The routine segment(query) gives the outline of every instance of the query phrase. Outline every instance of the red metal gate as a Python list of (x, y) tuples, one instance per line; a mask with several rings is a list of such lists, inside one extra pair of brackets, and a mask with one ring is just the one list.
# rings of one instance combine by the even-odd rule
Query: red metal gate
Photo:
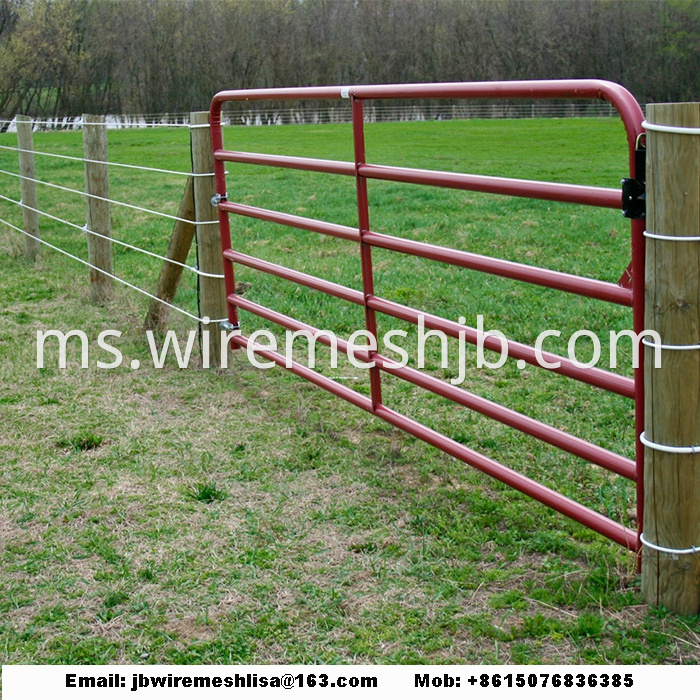
[[(640, 334), (644, 321), (644, 219), (631, 219), (632, 249), (631, 282), (625, 286), (373, 232), (369, 223), (367, 181), (375, 179), (581, 204), (623, 210), (622, 190), (370, 164), (365, 159), (363, 105), (367, 100), (424, 98), (539, 99), (601, 99), (610, 102), (622, 118), (628, 139), (630, 180), (637, 180), (637, 157), (644, 116), (634, 97), (618, 84), (595, 80), (572, 80), (256, 89), (219, 92), (212, 101), (210, 119), (230, 327), (238, 327), (238, 308), (246, 310), (292, 331), (306, 330), (316, 334), (318, 329), (236, 294), (234, 263), (286, 279), (364, 307), (366, 330), (377, 338), (376, 312), (416, 324), (422, 315), (426, 329), (439, 330), (456, 339), (463, 333), (467, 343), (477, 344), (477, 330), (374, 295), (372, 247), (382, 248), (605, 301), (633, 308), (633, 331)], [(638, 532), (642, 532), (643, 474), (643, 447), (637, 437), (634, 461), (407, 366), (398, 368), (378, 351), (355, 352), (359, 359), (369, 363), (370, 396), (368, 397), (295, 361), (289, 369), (296, 374), (564, 514), (633, 551), (640, 550)], [(394, 410), (383, 403), (381, 378), (384, 371), (637, 482), (637, 532)], [(224, 148), (220, 113), (225, 102), (246, 100), (351, 100), (355, 162), (231, 151)], [(228, 201), (225, 162), (283, 167), (352, 177), (356, 180), (358, 224), (356, 228)], [(362, 289), (357, 290), (236, 251), (232, 246), (229, 219), (231, 213), (358, 242), (361, 261)], [(636, 437), (643, 429), (643, 361), (630, 379), (596, 367), (585, 369), (560, 356), (542, 352), (545, 361), (561, 363), (552, 371), (635, 400)], [(539, 367), (534, 347), (508, 340), (508, 356)], [(276, 351), (259, 349), (255, 353), (285, 368), (287, 358)], [(248, 347), (249, 338), (241, 334), (232, 338), (232, 347)], [(500, 351), (500, 340), (487, 336), (484, 348)], [(347, 343), (339, 339), (337, 348), (347, 353)]]

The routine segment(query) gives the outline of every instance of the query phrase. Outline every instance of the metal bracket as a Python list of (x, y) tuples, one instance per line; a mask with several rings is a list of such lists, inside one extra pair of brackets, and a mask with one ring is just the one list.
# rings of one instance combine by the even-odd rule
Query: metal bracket
[(217, 193), (212, 197), (210, 201), (212, 206), (217, 207), (220, 202), (225, 201), (226, 201), (227, 197), (227, 193), (221, 194)]
[(635, 149), (635, 178), (626, 178), (621, 181), (622, 187), (622, 203), (623, 215), (628, 218), (637, 219), (641, 219), (645, 218), (646, 212), (646, 199), (645, 195), (646, 191), (645, 183), (646, 177), (646, 147), (644, 141), (644, 134), (640, 134), (637, 139)]
[(627, 289), (632, 289), (632, 261), (630, 263), (618, 281), (617, 285)]
[(644, 183), (632, 178), (626, 178), (621, 181), (622, 187), (622, 213), (626, 218), (637, 219), (644, 219), (646, 214), (646, 192)]

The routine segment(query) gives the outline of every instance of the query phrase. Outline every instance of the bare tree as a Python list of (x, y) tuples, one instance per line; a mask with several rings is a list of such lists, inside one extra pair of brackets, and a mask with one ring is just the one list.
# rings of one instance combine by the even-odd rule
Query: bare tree
[(696, 100), (700, 92), (700, 3), (693, 0), (391, 0), (0, 0), (0, 110), (5, 117), (19, 110), (47, 116), (116, 110), (143, 113), (180, 112), (206, 108), (214, 92), (224, 88), (333, 84), (583, 77), (605, 78), (625, 84), (641, 100)]

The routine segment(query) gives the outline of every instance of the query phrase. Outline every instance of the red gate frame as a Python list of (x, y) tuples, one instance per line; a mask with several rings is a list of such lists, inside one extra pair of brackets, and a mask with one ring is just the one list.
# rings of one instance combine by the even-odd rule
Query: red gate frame
[[(307, 330), (315, 334), (318, 329), (236, 295), (233, 263), (254, 268), (365, 307), (366, 330), (377, 337), (376, 311), (414, 323), (424, 314), (425, 328), (439, 330), (457, 339), (462, 331), (468, 343), (477, 344), (477, 330), (374, 295), (371, 252), (374, 246), (627, 306), (633, 308), (633, 331), (640, 334), (644, 324), (644, 219), (631, 219), (632, 265), (629, 287), (392, 236), (371, 231), (368, 212), (367, 179), (377, 179), (612, 208), (622, 210), (622, 192), (616, 189), (368, 164), (365, 157), (363, 105), (365, 100), (469, 98), (490, 99), (600, 99), (609, 102), (619, 113), (626, 131), (629, 155), (629, 177), (637, 179), (635, 150), (643, 133), (644, 114), (635, 98), (621, 85), (601, 80), (556, 80), (471, 83), (454, 83), (254, 89), (217, 92), (211, 103), (210, 119), (229, 322), (238, 328), (238, 307), (292, 330)], [(640, 552), (643, 512), (643, 446), (638, 437), (644, 429), (643, 344), (640, 344), (640, 361), (632, 380), (599, 368), (581, 369), (566, 358), (543, 352), (546, 361), (562, 363), (558, 369), (549, 370), (635, 400), (635, 461), (624, 457), (414, 369), (386, 367), (388, 359), (375, 351), (354, 352), (358, 360), (376, 363), (370, 372), (370, 397), (365, 396), (295, 361), (289, 370), (353, 404), (503, 482), (635, 552)], [(637, 482), (637, 532), (385, 406), (381, 396), (381, 371), (392, 374)], [(230, 151), (224, 149), (220, 110), (225, 102), (259, 100), (351, 100), (354, 150), (354, 162)], [(355, 228), (227, 201), (225, 162), (265, 165), (355, 177), (359, 227)], [(240, 215), (354, 241), (360, 244), (362, 290), (356, 290), (235, 251), (231, 245), (229, 214)], [(539, 366), (533, 347), (508, 340), (508, 356)], [(256, 347), (255, 353), (285, 368), (286, 356)], [(247, 348), (250, 339), (238, 334), (231, 339), (231, 347)], [(500, 340), (486, 337), (484, 347), (500, 352)], [(347, 343), (339, 339), (338, 348), (347, 354)]]

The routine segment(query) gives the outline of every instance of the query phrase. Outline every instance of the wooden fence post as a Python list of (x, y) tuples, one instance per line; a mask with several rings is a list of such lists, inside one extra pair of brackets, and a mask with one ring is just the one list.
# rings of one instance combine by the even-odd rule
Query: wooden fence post
[[(201, 272), (209, 274), (223, 275), (223, 261), (216, 207), (211, 204), (211, 199), (216, 193), (213, 171), (213, 157), (210, 130), (205, 126), (209, 124), (209, 112), (194, 112), (190, 114), (191, 136), (192, 171), (194, 175), (194, 198), (195, 220), (199, 222), (217, 222), (215, 223), (197, 223), (196, 231), (198, 266)], [(200, 318), (208, 317), (213, 320), (227, 318), (227, 309), (224, 279), (201, 276), (197, 279), (199, 283), (199, 312)], [(200, 323), (200, 335), (203, 339), (202, 355), (209, 358), (209, 366), (219, 367), (221, 362), (220, 332), (218, 324), (211, 324), (208, 328)], [(201, 335), (201, 330), (208, 330), (208, 348), (203, 346), (206, 339)]]
[[(166, 256), (169, 260), (173, 260), (185, 264), (195, 233), (195, 224), (184, 221), (195, 221), (195, 216), (193, 194), (193, 178), (189, 177), (187, 181), (177, 215), (180, 220), (175, 222)], [(183, 270), (182, 266), (165, 261), (162, 265), (155, 294), (158, 299), (171, 303), (175, 295)], [(164, 330), (169, 310), (167, 306), (154, 299), (151, 303), (144, 324), (145, 330)]]
[[(645, 365), (645, 506), (642, 571), (642, 591), (647, 604), (662, 605), (679, 614), (694, 615), (700, 613), (700, 349), (661, 349), (661, 368), (654, 368), (654, 351), (647, 347)], [(647, 105), (647, 158), (646, 329), (656, 329), (664, 346), (697, 346), (700, 342), (700, 240), (682, 241), (686, 237), (700, 237), (700, 103)], [(674, 133), (662, 126), (691, 128), (691, 133)], [(669, 451), (668, 446), (687, 449)], [(661, 240), (657, 235), (671, 237)]]
[[(103, 116), (83, 114), (83, 140), (85, 165), (85, 189), (86, 195), (86, 213), (88, 230), (107, 237), (111, 237), (109, 202), (95, 197), (109, 198), (109, 191), (107, 157), (107, 140), (105, 120)], [(88, 261), (98, 269), (90, 268), (90, 293), (93, 302), (101, 303), (112, 298), (113, 292), (112, 279), (98, 270), (112, 274), (112, 241), (87, 233), (88, 249)]]
[(32, 127), (32, 117), (17, 115), (16, 120), (18, 145), (19, 149), (19, 166), (21, 194), (21, 200), (24, 205), (23, 210), (23, 216), (24, 230), (37, 238), (25, 237), (25, 257), (29, 260), (36, 261), (40, 254), (40, 250), (38, 213), (26, 207), (37, 209), (36, 183), (33, 181), (35, 177), (34, 154)]

